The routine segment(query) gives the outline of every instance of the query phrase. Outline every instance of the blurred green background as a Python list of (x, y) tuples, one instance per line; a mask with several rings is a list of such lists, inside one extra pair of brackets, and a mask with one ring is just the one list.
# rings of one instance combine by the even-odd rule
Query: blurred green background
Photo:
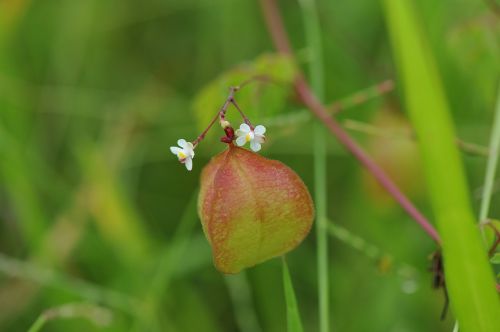
[[(74, 1), (50, 0), (0, 0), (0, 331), (26, 331), (43, 312), (50, 319), (43, 331), (285, 331), (286, 320), (280, 261), (276, 258), (232, 277), (216, 272), (195, 210), (199, 172), (214, 154), (224, 149), (213, 134), (197, 148), (193, 171), (188, 173), (168, 150), (180, 137), (193, 141), (224, 101), (227, 87), (261, 72), (275, 70), (273, 48), (256, 0)], [(330, 318), (334, 331), (451, 331), (454, 319), (450, 313), (444, 322), (438, 321), (444, 302), (443, 292), (431, 289), (432, 276), (427, 270), (434, 244), (331, 137), (328, 141), (328, 215), (333, 223), (329, 245), (331, 301)], [(377, 0), (318, 1), (325, 61), (326, 101), (338, 100), (388, 79), (395, 81), (395, 90), (346, 109), (338, 118), (424, 212), (432, 218), (420, 169), (418, 152), (409, 135), (381, 8)], [(421, 0), (415, 6), (437, 58), (460, 140), (481, 145), (463, 152), (474, 207), (478, 207), (486, 160), (480, 147), (488, 144), (500, 60), (498, 19), (482, 0)], [(261, 154), (282, 161), (295, 170), (313, 191), (312, 120), (296, 114), (303, 112), (286, 83), (280, 86), (260, 84), (241, 92), (242, 105), (254, 123), (266, 125), (268, 139)], [(314, 232), (287, 258), (306, 332), (318, 330), (316, 247)], [(300, 8), (296, 1), (279, 2), (300, 64), (306, 68), (309, 59)], [(498, 180), (492, 202), (491, 216), (500, 216)], [(286, 66), (274, 74), (286, 76)]]

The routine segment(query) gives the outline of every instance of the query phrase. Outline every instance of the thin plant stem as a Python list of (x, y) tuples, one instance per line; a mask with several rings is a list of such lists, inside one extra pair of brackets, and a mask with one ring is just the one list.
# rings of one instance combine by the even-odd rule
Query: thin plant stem
[[(319, 322), (319, 332), (326, 332), (330, 331), (329, 324), (329, 285), (328, 250), (327, 215), (327, 176), (326, 139), (325, 130), (321, 122), (316, 122), (314, 130), (313, 148), (314, 154), (314, 186), (315, 190), (314, 194), (316, 211), (317, 266), (318, 290)], [(324, 71), (322, 55), (321, 33), (315, 0), (301, 0), (300, 3), (302, 10), (305, 29), (306, 42), (308, 46), (311, 57), (309, 65), (309, 75), (312, 88), (321, 101), (324, 97)]]
[(241, 84), (237, 86), (233, 86), (229, 88), (229, 94), (220, 110), (216, 114), (207, 127), (192, 143), (195, 148), (205, 137), (208, 132), (213, 126), (218, 119), (219, 119), (222, 125), (225, 120), (225, 115), (229, 106), (232, 104), (238, 111), (242, 117), (245, 123), (253, 130), (254, 128), (247, 116), (246, 116), (237, 103), (234, 97), (237, 91), (238, 91), (243, 87), (253, 82), (259, 81), (257, 79), (263, 77), (254, 77), (245, 81)]
[(243, 112), (237, 103), (234, 98), (231, 101), (231, 102), (238, 111), (242, 117), (245, 123), (253, 130), (254, 128), (250, 121)]
[(0, 273), (13, 277), (31, 281), (41, 285), (63, 290), (76, 295), (90, 302), (97, 303), (102, 303), (108, 306), (133, 315), (137, 315), (137, 308), (140, 307), (140, 302), (131, 296), (77, 279), (55, 271), (37, 266), (32, 263), (21, 261), (10, 257), (0, 253)]
[(234, 99), (234, 95), (239, 88), (237, 87), (230, 87), (230, 91), (223, 105), (212, 120), (207, 127), (192, 143), (195, 148), (205, 137), (207, 133), (212, 127), (219, 118), (221, 122), (225, 119), (225, 114), (227, 111), (227, 109)]
[(39, 316), (29, 329), (28, 332), (40, 332), (47, 322), (56, 319), (64, 319), (81, 318), (86, 319), (92, 322), (97, 326), (102, 327), (109, 325), (113, 317), (112, 313), (109, 309), (86, 303), (71, 303), (46, 310)]
[[(343, 127), (350, 130), (364, 133), (369, 135), (395, 139), (416, 141), (416, 136), (412, 131), (408, 132), (399, 132), (395, 130), (391, 130), (386, 128), (382, 128), (371, 124), (355, 120), (349, 119), (345, 119), (342, 123)], [(477, 156), (485, 157), (489, 156), (489, 150), (487, 147), (473, 143), (467, 142), (460, 139), (456, 137), (456, 143), (460, 150), (465, 153), (470, 155)]]
[(474, 143), (465, 141), (457, 137), (456, 136), (455, 141), (459, 149), (460, 149), (464, 152), (472, 155), (476, 155), (486, 157), (488, 157), (490, 153), (489, 149), (487, 147)]
[(335, 224), (331, 221), (328, 221), (328, 231), (330, 235), (334, 237), (347, 244), (358, 251), (361, 252), (366, 256), (372, 259), (378, 259), (383, 258), (384, 254), (381, 249), (372, 244), (368, 243), (365, 239), (357, 235), (352, 233), (345, 228), (339, 225)]
[(192, 143), (192, 144), (195, 148), (199, 143), (199, 142), (203, 140), (207, 133), (215, 123), (220, 117), (220, 112), (217, 112), (217, 114), (215, 116), (211, 121), (207, 127)]
[(353, 140), (337, 121), (330, 117), (323, 107), (312, 93), (307, 84), (303, 78), (299, 78), (297, 82), (297, 88), (300, 98), (309, 108), (324, 124), (346, 149), (348, 149), (359, 161), (377, 180), (382, 186), (400, 205), (422, 228), (436, 243), (440, 244), (441, 242), (438, 232), (430, 222), (426, 218), (401, 191), (380, 166), (374, 162), (372, 158)]
[(328, 231), (329, 235), (339, 240), (375, 262), (379, 268), (383, 266), (384, 262), (388, 262), (390, 268), (395, 270), (398, 275), (409, 278), (414, 278), (418, 273), (417, 268), (407, 263), (398, 261), (393, 262), (393, 257), (389, 253), (385, 252), (380, 248), (369, 242), (360, 236), (343, 227), (328, 220)]
[[(343, 113), (357, 106), (359, 106), (371, 100), (393, 91), (393, 81), (388, 79), (377, 84), (353, 93), (330, 104), (326, 109), (330, 114), (335, 115), (339, 113)], [(371, 135), (400, 139), (415, 140), (415, 134), (412, 132), (399, 133), (387, 130), (387, 128), (381, 128), (368, 123), (350, 119), (345, 119), (342, 123), (343, 127), (350, 130), (360, 132)], [(280, 115), (269, 118), (263, 121), (270, 125), (278, 127), (294, 125), (308, 122), (311, 118), (310, 111), (304, 110), (294, 112), (284, 115)], [(456, 136), (455, 141), (460, 150), (470, 155), (486, 157), (490, 154), (488, 147), (471, 142), (466, 141)]]
[(283, 280), (283, 284), (284, 288), (285, 298), (287, 309), (287, 332), (303, 332), (303, 327), (298, 306), (294, 289), (292, 281), (288, 267), (286, 261), (285, 256), (282, 257)]
[[(304, 78), (299, 74), (295, 83), (295, 87), (299, 97), (302, 102), (329, 130), (338, 140), (377, 180), (382, 186), (399, 204), (404, 209), (436, 243), (441, 244), (441, 239), (436, 229), (427, 219), (400, 190), (379, 165), (375, 163), (371, 157), (353, 140), (337, 121), (330, 116), (327, 109), (318, 101), (317, 97), (313, 94)], [(286, 32), (285, 33), (283, 22), (275, 0), (261, 0), (263, 11), (269, 31), (279, 52), (289, 55), (293, 55), (291, 49)]]
[(264, 74), (262, 75), (258, 75), (251, 77), (243, 82), (237, 86), (236, 87), (238, 91), (247, 85), (255, 82), (266, 83), (270, 84), (279, 85), (288, 84), (284, 81), (281, 81)]
[(329, 331), (329, 290), (328, 251), (328, 236), (326, 230), (327, 198), (327, 191), (326, 186), (327, 178), (326, 165), (327, 161), (326, 156), (326, 149), (324, 128), (320, 124), (315, 124), (314, 146), (314, 176), (315, 190), (316, 220), (317, 256), (318, 280), (318, 297), (319, 305), (320, 331), (325, 332)]
[(333, 114), (337, 114), (347, 109), (357, 106), (366, 102), (371, 99), (373, 99), (390, 92), (394, 90), (394, 83), (390, 78), (376, 85), (360, 91), (338, 101), (333, 103), (329, 108)]
[(39, 316), (29, 329), (28, 332), (37, 332), (41, 331), (41, 330), (45, 324), (46, 324), (47, 320), (46, 316), (42, 314), (42, 315)]
[[(500, 150), (500, 85), (499, 87), (497, 97), (495, 115), (489, 146), (489, 156), (486, 169), (482, 198), (479, 215), (479, 222), (483, 222), (487, 219), (490, 206), (492, 193), (493, 191), (494, 179), (497, 167)], [(483, 235), (484, 240), (484, 231), (482, 231)]]
[[(494, 119), (489, 145), (489, 155), (486, 168), (483, 190), (478, 222), (482, 227), (480, 228), (482, 236), (483, 242), (486, 246), (486, 235), (484, 229), (484, 224), (487, 220), (491, 201), (491, 197), (493, 192), (494, 180), (498, 162), (498, 158), (500, 151), (500, 84), (499, 86), (497, 96)], [(458, 332), (459, 330), (458, 322), (456, 320), (453, 332)], [(498, 291), (500, 291), (500, 285), (496, 285)]]
[[(331, 114), (339, 113), (363, 104), (371, 100), (384, 95), (392, 91), (393, 81), (388, 79), (377, 84), (358, 91), (340, 99), (335, 101), (328, 106), (328, 112)], [(279, 115), (265, 119), (265, 122), (274, 126), (286, 126), (295, 124), (306, 123), (311, 119), (311, 113), (307, 110), (302, 110), (284, 115)]]

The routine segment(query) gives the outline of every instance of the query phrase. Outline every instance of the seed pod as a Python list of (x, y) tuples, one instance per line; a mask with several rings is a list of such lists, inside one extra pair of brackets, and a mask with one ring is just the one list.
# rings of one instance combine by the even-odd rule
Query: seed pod
[(204, 232), (211, 246), (215, 265), (222, 273), (238, 273), (243, 269), (283, 254), (295, 248), (303, 240), (310, 230), (314, 216), (314, 209), (311, 197), (305, 185), (296, 173), (281, 162), (267, 159), (257, 154), (230, 144), (228, 149), (214, 157), (202, 171), (198, 210)]

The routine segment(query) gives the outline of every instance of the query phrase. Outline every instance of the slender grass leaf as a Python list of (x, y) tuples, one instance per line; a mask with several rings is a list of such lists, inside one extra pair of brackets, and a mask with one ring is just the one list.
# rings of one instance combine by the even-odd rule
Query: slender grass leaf
[(500, 331), (500, 306), (494, 280), (472, 211), (464, 170), (454, 139), (455, 135), (451, 116), (436, 65), (410, 1), (406, 0), (383, 0), (384, 8), (399, 73), (403, 84), (406, 106), (417, 135), (422, 155), (432, 206), (441, 236), (447, 286), (453, 311), (460, 325), (461, 331)]
[(298, 307), (296, 298), (291, 278), (287, 264), (285, 259), (283, 256), (282, 260), (283, 272), (283, 281), (285, 296), (287, 311), (287, 332), (302, 332), (303, 328)]
[[(316, 227), (317, 249), (318, 285), (319, 321), (319, 330), (322, 332), (329, 332), (329, 291), (328, 268), (328, 245), (327, 222), (327, 174), (326, 169), (327, 159), (326, 157), (327, 153), (325, 128), (322, 123), (316, 121), (314, 129), (314, 143), (313, 147), (314, 155), (314, 197), (316, 209)], [(310, 55), (309, 76), (312, 88), (320, 100), (324, 99), (324, 72), (321, 37), (321, 32), (316, 4), (315, 0), (301, 0), (300, 3), (302, 11), (304, 23), (306, 40), (309, 50)]]

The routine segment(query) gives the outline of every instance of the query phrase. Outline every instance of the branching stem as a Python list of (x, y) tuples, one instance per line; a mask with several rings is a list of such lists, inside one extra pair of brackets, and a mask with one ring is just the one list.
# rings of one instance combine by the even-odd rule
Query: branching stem
[(257, 81), (264, 82), (273, 82), (270, 78), (264, 75), (258, 75), (250, 78), (237, 86), (233, 86), (229, 88), (229, 93), (223, 105), (216, 115), (211, 121), (207, 127), (192, 143), (195, 148), (205, 137), (208, 132), (219, 119), (221, 125), (226, 133), (227, 137), (225, 137), (221, 140), (227, 143), (234, 138), (234, 135), (229, 137), (228, 131), (234, 134), (234, 131), (232, 127), (226, 123), (225, 116), (228, 109), (231, 104), (237, 109), (246, 124), (247, 124), (253, 131), (254, 127), (248, 118), (241, 109), (235, 99), (235, 94), (244, 87), (249, 84)]
[(253, 130), (254, 128), (250, 121), (242, 111), (236, 102), (234, 98), (233, 99), (232, 97), (231, 102), (235, 107), (238, 111), (242, 117), (245, 123)]
[[(303, 76), (299, 74), (296, 79), (295, 86), (299, 99), (328, 129), (358, 160), (378, 181), (386, 190), (400, 205), (421, 227), (436, 243), (441, 244), (441, 240), (436, 230), (427, 219), (400, 190), (379, 165), (374, 162), (371, 158), (348, 134), (335, 119), (330, 116), (326, 107), (321, 104), (312, 92), (309, 87)], [(279, 52), (291, 56), (292, 52), (287, 34), (285, 30), (281, 15), (279, 11), (275, 0), (260, 0), (267, 25), (275, 45)]]

